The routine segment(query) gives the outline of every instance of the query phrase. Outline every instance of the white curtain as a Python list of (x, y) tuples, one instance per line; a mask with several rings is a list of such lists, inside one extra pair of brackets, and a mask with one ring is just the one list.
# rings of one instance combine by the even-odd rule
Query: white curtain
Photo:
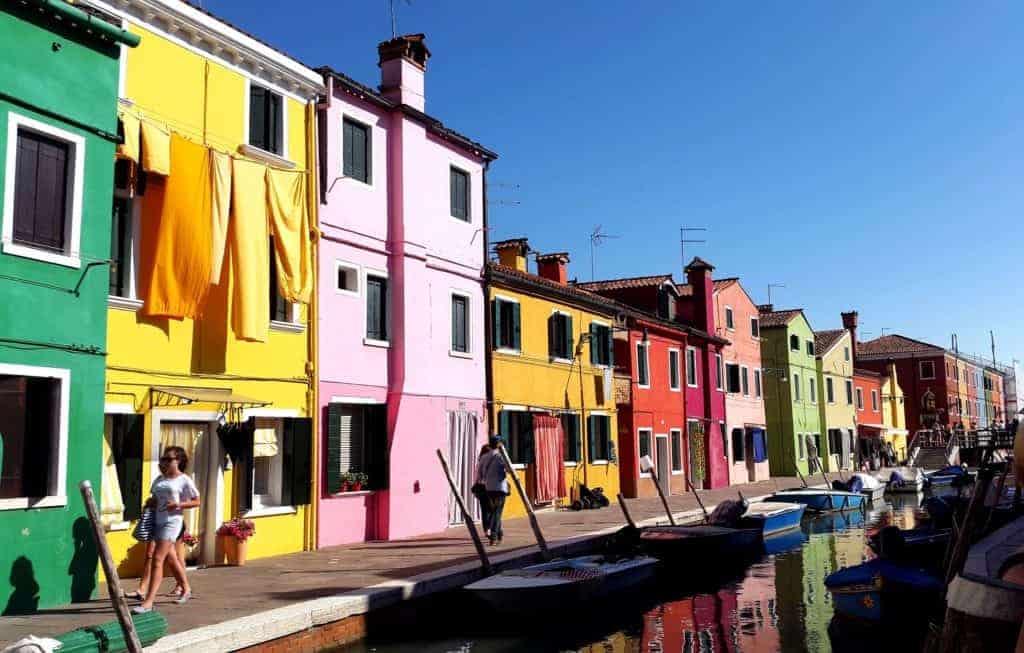
[(185, 514), (186, 531), (200, 538), (199, 563), (212, 562), (215, 556), (216, 530), (219, 525), (216, 512), (216, 504), (221, 467), (222, 454), (219, 441), (207, 423), (181, 422), (161, 422), (161, 449), (171, 446), (182, 446), (189, 456), (189, 466), (187, 472), (193, 479), (200, 494), (201, 501), (200, 508), (187, 510)]
[[(469, 411), (447, 411), (447, 423), (449, 438), (449, 446), (448, 459), (453, 479), (474, 521), (480, 519), (479, 504), (470, 489), (476, 480), (476, 464), (480, 448), (477, 438), (477, 414)], [(452, 496), (449, 501), (449, 524), (460, 524), (464, 522), (456, 500)]]
[(105, 417), (103, 443), (102, 447), (103, 461), (101, 484), (101, 522), (108, 527), (112, 524), (123, 522), (124, 504), (112, 446), (113, 428), (113, 418), (109, 415)]

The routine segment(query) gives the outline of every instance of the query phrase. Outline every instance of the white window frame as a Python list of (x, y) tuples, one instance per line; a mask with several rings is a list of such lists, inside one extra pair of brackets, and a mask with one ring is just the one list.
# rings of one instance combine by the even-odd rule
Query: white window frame
[[(337, 175), (341, 178), (355, 182), (369, 189), (373, 188), (375, 179), (373, 162), (374, 146), (374, 126), (365, 120), (349, 112), (342, 111), (338, 126), (339, 130), (338, 135), (338, 166)], [(344, 176), (344, 124), (346, 119), (358, 124), (366, 129), (368, 134), (367, 153), (367, 160), (369, 183), (353, 177)]]
[[(612, 429), (611, 416), (609, 412), (602, 410), (592, 410), (587, 412), (587, 416), (601, 416), (609, 418), (609, 432), (608, 430), (609, 441), (612, 442), (613, 433)], [(597, 460), (589, 461), (591, 465), (609, 465), (609, 459), (595, 459)], [(588, 444), (592, 434), (589, 429), (587, 431), (587, 438)], [(581, 415), (581, 419), (585, 419), (585, 417)], [(583, 456), (584, 452), (581, 452), (581, 456)], [(589, 444), (587, 449), (589, 452)], [(613, 448), (616, 445), (612, 444)]]
[(761, 368), (756, 368), (753, 370), (754, 380), (754, 396), (757, 400), (763, 398), (764, 391), (763, 382), (763, 374)]
[(725, 368), (722, 354), (716, 352), (715, 356), (716, 362), (716, 390), (725, 392), (725, 384), (726, 380), (725, 375)]
[(362, 322), (363, 344), (367, 346), (390, 348), (390, 338), (392, 334), (391, 327), (391, 308), (390, 304), (391, 292), (391, 286), (389, 276), (387, 270), (367, 267), (363, 267), (362, 287), (366, 289), (369, 276), (384, 278), (387, 282), (387, 290), (384, 300), (386, 305), (385, 314), (386, 318), (385, 323), (385, 329), (389, 339), (387, 340), (381, 340), (370, 338), (366, 334), (367, 303), (365, 299), (362, 303)]
[[(467, 291), (460, 289), (450, 288), (449, 317), (449, 355), (458, 358), (473, 358), (474, 354), (474, 349), (472, 341), (472, 326), (473, 322), (472, 313), (472, 294)], [(451, 340), (452, 325), (451, 306), (451, 302), (456, 297), (460, 297), (466, 299), (466, 319), (465, 323), (466, 331), (466, 341), (467, 351), (463, 352), (456, 351), (453, 346), (454, 344)]]
[(809, 377), (809, 392), (808, 396), (811, 404), (817, 404), (817, 392), (816, 379), (813, 377)]
[(805, 340), (805, 350), (808, 356), (812, 356), (812, 357), (816, 355), (814, 341), (812, 340)]
[[(80, 250), (82, 222), (85, 154), (86, 142), (82, 136), (11, 111), (8, 116), (7, 150), (6, 155), (1, 243), (3, 253), (72, 268), (81, 268)], [(17, 167), (18, 133), (20, 128), (62, 141), (69, 145), (72, 157), (66, 191), (65, 242), (65, 252), (61, 253), (46, 250), (29, 245), (13, 242), (16, 171)]]
[[(494, 351), (500, 353), (508, 355), (521, 356), (522, 354), (522, 343), (520, 340), (520, 348), (518, 349), (507, 347), (495, 347)], [(495, 294), (492, 299), (498, 301), (512, 303), (520, 305), (520, 319), (522, 322), (521, 302), (517, 298), (505, 295)], [(522, 331), (520, 323), (520, 333)]]
[(797, 442), (797, 448), (798, 460), (803, 461), (807, 459), (807, 454), (805, 434), (798, 433), (796, 434)]
[[(637, 366), (637, 387), (646, 389), (651, 387), (651, 372), (649, 354), (649, 342), (646, 343), (641, 340), (636, 342)], [(643, 359), (647, 373), (647, 383), (640, 383), (640, 370), (641, 350), (643, 353)]]
[[(609, 332), (612, 333), (612, 325), (611, 323), (596, 319), (591, 319), (588, 325), (587, 334), (590, 334), (590, 325), (595, 325), (609, 329)], [(599, 363), (592, 365), (592, 369), (607, 369), (613, 366), (606, 364)], [(610, 360), (614, 361), (614, 342), (612, 348), (609, 352)], [(593, 347), (593, 342), (590, 342), (588, 346)]]
[(34, 508), (61, 507), (67, 505), (67, 452), (69, 423), (71, 371), (70, 369), (0, 363), (0, 374), (5, 375), (55, 379), (60, 383), (60, 393), (58, 409), (58, 427), (55, 434), (52, 451), (56, 455), (51, 460), (51, 467), (48, 471), (48, 494), (44, 497), (19, 497), (0, 499), (0, 511)]
[(724, 308), (724, 315), (725, 327), (727, 331), (735, 331), (735, 312), (731, 306), (727, 305)]
[(279, 449), (277, 455), (270, 457), (267, 470), (268, 478), (268, 487), (276, 488), (278, 496), (276, 502), (264, 503), (267, 497), (273, 497), (273, 493), (269, 494), (259, 494), (255, 493), (256, 471), (256, 458), (252, 458), (253, 470), (253, 485), (250, 489), (252, 508), (248, 513), (254, 513), (258, 514), (284, 507), (280, 502), (280, 495), (282, 494), (283, 454), (281, 447), (284, 432), (282, 419), (277, 417), (260, 416), (257, 418), (273, 422)]
[[(549, 362), (570, 365), (574, 363), (574, 358), (566, 358), (551, 356), (549, 351)], [(551, 316), (560, 315), (568, 317), (572, 320), (574, 317), (572, 313), (559, 309), (552, 309), (550, 314)], [(570, 351), (570, 355), (574, 355), (576, 342), (575, 333), (573, 333), (569, 343)], [(573, 325), (573, 329), (575, 330), (575, 325)]]
[(844, 392), (848, 389), (847, 398), (848, 398), (847, 405), (851, 406), (855, 405), (855, 395), (853, 383), (851, 379), (845, 379)]
[[(288, 321), (272, 320), (269, 323), (270, 329), (274, 330), (295, 333), (303, 332), (305, 326), (300, 320), (300, 303), (293, 302), (288, 305)], [(273, 256), (273, 251), (270, 255)]]
[(141, 247), (141, 225), (140, 221), (141, 207), (141, 199), (134, 195), (128, 190), (115, 188), (113, 196), (117, 199), (126, 199), (129, 203), (132, 236), (130, 240), (127, 261), (130, 271), (128, 282), (128, 297), (108, 295), (108, 307), (131, 311), (136, 311), (143, 306), (144, 301), (138, 297), (139, 267), (139, 261), (137, 255)]
[[(870, 393), (871, 397), (872, 408), (872, 412), (878, 412), (879, 408), (878, 393), (876, 389), (871, 389)], [(968, 401), (968, 409), (970, 405)]]
[(699, 369), (697, 355), (697, 348), (692, 346), (686, 346), (686, 358), (684, 365), (686, 376), (686, 387), (697, 388), (699, 385), (696, 378), (691, 378), (690, 372), (689, 359), (692, 354), (693, 358), (694, 377), (699, 376)]
[[(792, 352), (800, 352), (800, 340), (798, 334), (790, 334), (789, 339), (789, 350)], [(793, 338), (796, 338), (796, 347), (793, 346)]]
[(850, 347), (848, 346), (844, 346), (844, 361), (849, 362), (851, 359)]
[(793, 373), (794, 402), (798, 402), (802, 400), (801, 394), (800, 377), (799, 373)]
[[(758, 317), (750, 316), (751, 338), (757, 341), (760, 341), (760, 323)], [(756, 326), (756, 334), (755, 331), (755, 324)]]
[[(301, 416), (300, 410), (292, 408), (279, 408), (259, 407), (242, 410), (242, 419), (259, 418), (271, 419), (294, 418)], [(256, 495), (252, 493), (253, 507), (241, 516), (246, 517), (262, 517), (297, 513), (297, 506), (285, 504), (277, 506), (269, 506), (257, 509), (255, 505)], [(223, 514), (223, 473), (218, 478), (217, 514)], [(191, 414), (187, 411), (181, 411), (175, 414), (175, 420), (190, 421), (185, 415)], [(372, 400), (366, 401), (357, 400), (351, 403), (378, 404), (382, 402)], [(156, 428), (156, 441), (159, 442), (159, 423)], [(215, 433), (217, 424), (212, 424), (210, 433)], [(283, 453), (279, 451), (279, 455), (283, 463)], [(282, 425), (282, 438), (279, 442), (283, 441), (283, 422)], [(159, 457), (158, 449), (154, 456)], [(331, 403), (339, 403), (334, 401), (334, 396)]]
[(637, 429), (637, 461), (639, 478), (651, 478), (650, 471), (644, 472), (640, 463), (641, 457), (639, 443), (643, 433), (647, 434), (649, 438), (649, 454), (655, 467), (657, 463), (656, 444), (656, 440), (654, 434), (653, 428), (647, 427), (642, 427)]
[(275, 87), (260, 80), (255, 81), (256, 85), (282, 97), (282, 109), (281, 113), (282, 125), (282, 154), (277, 154), (253, 145), (249, 142), (250, 135), (251, 87), (254, 81), (250, 77), (245, 77), (243, 104), (244, 109), (243, 116), (244, 144), (239, 147), (240, 151), (247, 156), (261, 160), (265, 162), (289, 168), (294, 168), (295, 164), (289, 157), (289, 147), (288, 96)]
[[(676, 476), (684, 474), (685, 467), (684, 462), (684, 450), (683, 429), (673, 428), (669, 430), (668, 440), (669, 466), (671, 471), (671, 475)], [(673, 435), (678, 435), (679, 440), (680, 456), (679, 455), (680, 468), (676, 469), (673, 465), (673, 460), (672, 455), (674, 443)]]
[[(925, 361), (919, 361), (919, 378), (922, 380), (935, 380), (935, 368), (934, 361), (927, 360)], [(925, 377), (924, 371), (924, 367), (926, 364), (931, 366), (931, 374)]]
[(863, 389), (859, 387), (855, 387), (855, 400), (856, 410), (863, 411), (865, 407), (863, 395)]
[(832, 405), (836, 404), (835, 397), (834, 383), (834, 379), (830, 376), (825, 376), (825, 399), (827, 404)]
[[(336, 294), (353, 297), (360, 297), (362, 294), (363, 275), (361, 266), (339, 259), (335, 259), (335, 272), (334, 285)], [(345, 289), (339, 288), (337, 284), (337, 273), (343, 269), (354, 273), (355, 283), (355, 290)]]
[[(681, 392), (682, 382), (682, 352), (677, 348), (668, 348), (669, 377), (669, 389), (673, 392)], [(672, 372), (675, 371), (675, 376), (676, 382), (674, 387), (672, 383)], [(675, 356), (675, 369), (673, 370), (673, 361), (672, 356), (674, 352)]]
[(449, 185), (449, 192), (448, 197), (450, 202), (451, 169), (454, 169), (466, 175), (467, 179), (467, 216), (465, 220), (452, 215), (451, 206), (449, 206), (448, 216), (449, 220), (454, 221), (464, 226), (472, 225), (475, 214), (472, 207), (473, 195), (473, 174), (463, 163), (453, 160), (449, 160), (449, 173), (448, 177)]
[[(741, 364), (740, 367), (740, 393), (745, 397), (751, 397), (750, 388), (751, 380), (749, 367)], [(743, 382), (746, 377), (746, 389)]]

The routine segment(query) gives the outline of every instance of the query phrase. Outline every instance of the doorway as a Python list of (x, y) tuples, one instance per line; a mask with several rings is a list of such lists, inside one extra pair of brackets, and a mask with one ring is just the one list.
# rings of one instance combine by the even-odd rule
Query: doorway
[(745, 428), (744, 433), (745, 459), (748, 478), (748, 482), (752, 482), (756, 481), (756, 474), (755, 447), (754, 440), (755, 436), (754, 429), (749, 428)]
[(670, 463), (668, 438), (667, 434), (656, 434), (656, 459), (658, 482), (663, 492), (667, 495), (671, 494), (670, 485)]
[[(476, 480), (476, 465), (480, 450), (477, 437), (477, 414), (467, 411), (447, 411), (447, 423), (449, 444), (448, 459), (452, 476), (462, 499), (474, 522), (480, 519), (479, 503), (472, 493), (471, 489)], [(463, 524), (463, 515), (454, 497), (449, 496), (449, 525)]]
[(187, 510), (184, 516), (186, 531), (199, 539), (199, 545), (192, 557), (186, 561), (191, 564), (207, 565), (215, 562), (216, 546), (216, 531), (219, 525), (218, 514), (219, 495), (223, 469), (224, 454), (212, 423), (203, 421), (175, 421), (165, 420), (159, 422), (159, 432), (158, 445), (155, 458), (168, 446), (181, 446), (190, 458), (186, 472), (191, 476), (200, 494), (200, 508)]

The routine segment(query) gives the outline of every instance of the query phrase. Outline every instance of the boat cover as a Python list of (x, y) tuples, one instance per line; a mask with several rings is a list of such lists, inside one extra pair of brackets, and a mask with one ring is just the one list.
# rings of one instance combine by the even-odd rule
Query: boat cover
[(885, 559), (877, 558), (855, 566), (843, 568), (829, 575), (825, 580), (825, 586), (830, 589), (862, 585), (872, 585), (879, 581), (898, 584), (915, 588), (924, 591), (942, 591), (944, 587), (942, 580), (935, 575), (924, 570), (897, 564)]

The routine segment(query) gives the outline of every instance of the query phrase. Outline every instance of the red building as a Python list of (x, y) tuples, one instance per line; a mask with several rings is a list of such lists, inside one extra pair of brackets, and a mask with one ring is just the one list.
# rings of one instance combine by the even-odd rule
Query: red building
[(875, 452), (884, 450), (883, 434), (887, 431), (883, 422), (882, 385), (882, 374), (872, 370), (855, 367), (853, 376), (855, 417), (858, 439), (858, 459), (871, 458)]

